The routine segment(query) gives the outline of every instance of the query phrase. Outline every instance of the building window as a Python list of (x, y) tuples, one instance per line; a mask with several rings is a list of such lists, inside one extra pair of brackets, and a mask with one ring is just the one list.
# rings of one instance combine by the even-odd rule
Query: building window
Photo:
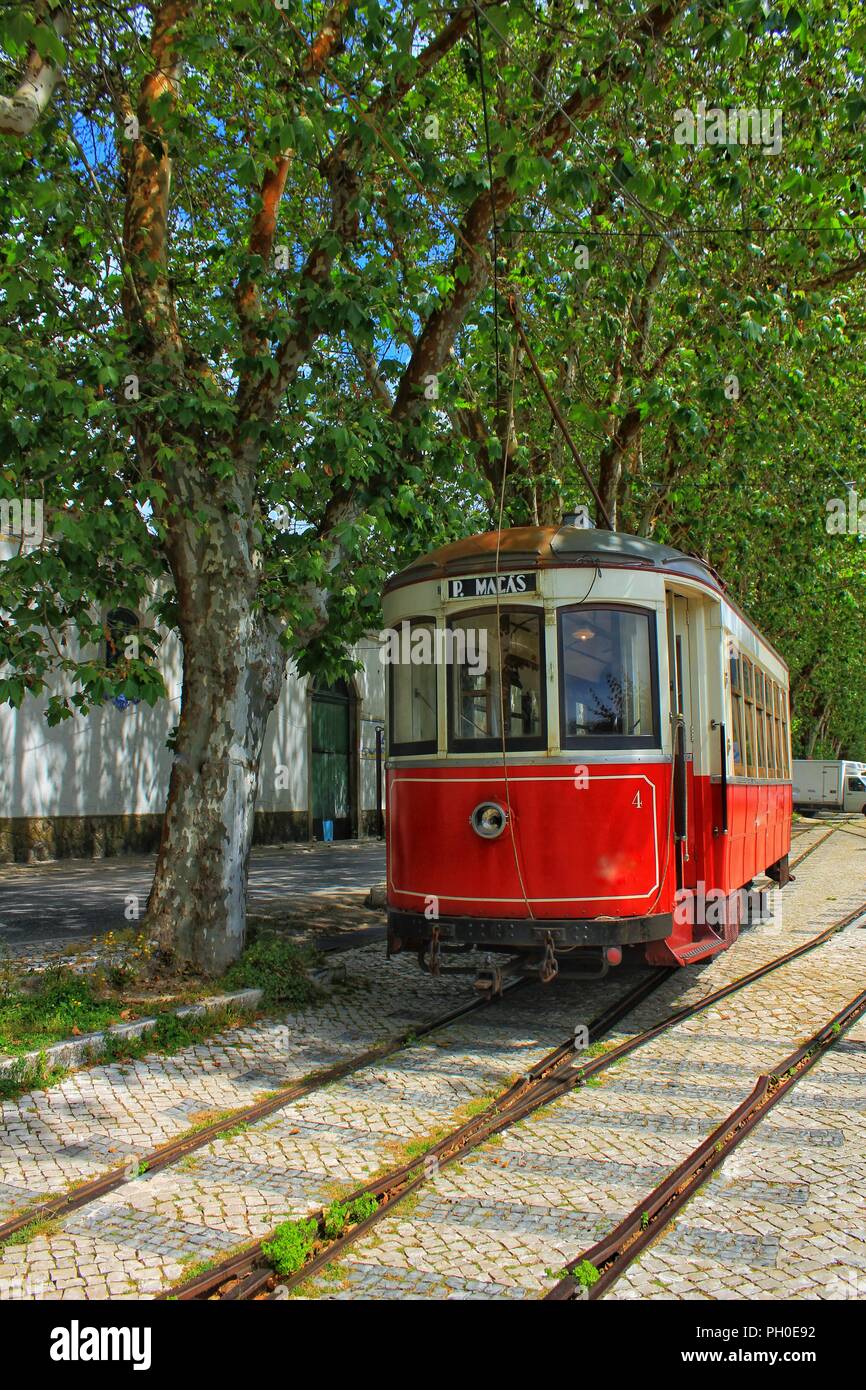
[(510, 750), (544, 747), (546, 736), (545, 681), (543, 614), (539, 609), (528, 610), (502, 607), (498, 615), (489, 609), (454, 618), (449, 624), (451, 660), (449, 666), (449, 745), (456, 751), (480, 751), (501, 748), (503, 739)]
[(437, 748), (437, 689), (435, 655), (435, 624), (431, 618), (410, 619), (393, 630), (394, 636), (389, 659), (390, 753), (394, 755), (435, 752)]
[(644, 609), (610, 606), (580, 607), (559, 610), (559, 654), (562, 746), (566, 748), (619, 746), (656, 747), (659, 741), (658, 692), (655, 627), (655, 613)]

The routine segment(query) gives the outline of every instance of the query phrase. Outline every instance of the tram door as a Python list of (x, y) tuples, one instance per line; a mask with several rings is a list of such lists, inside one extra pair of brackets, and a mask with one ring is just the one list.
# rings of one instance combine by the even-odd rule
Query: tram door
[(669, 593), (667, 599), (668, 666), (673, 746), (674, 844), (677, 888), (695, 886), (694, 857), (691, 851), (691, 828), (694, 824), (690, 799), (693, 789), (693, 757), (694, 749), (691, 678), (692, 674), (691, 639), (689, 619), (689, 601), (681, 595)]

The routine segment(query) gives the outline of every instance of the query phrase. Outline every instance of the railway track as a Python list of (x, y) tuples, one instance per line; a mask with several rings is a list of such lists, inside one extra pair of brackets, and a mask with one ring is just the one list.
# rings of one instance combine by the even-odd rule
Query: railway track
[[(24, 1209), (0, 1224), (0, 1244), (34, 1224), (64, 1217), (124, 1186), (135, 1176), (162, 1170), (240, 1126), (255, 1123), (336, 1081), (343, 1080), (373, 1064), (386, 1060), (420, 1040), (536, 981), (519, 979), (506, 983), (501, 996), (479, 996), (427, 1022), (419, 1022), (398, 1035), (334, 1065), (316, 1071), (259, 1102), (232, 1111), (212, 1123), (151, 1150), (75, 1188)], [(551, 1052), (519, 1083), (494, 1102), (494, 1111), (511, 1114), (512, 1107), (521, 1108), (508, 1121), (509, 1125), (569, 1088), (558, 1089), (549, 1096), (541, 1089), (574, 1055), (574, 1039), (569, 1039)], [(590, 1025), (590, 1044), (595, 1043), (650, 992), (646, 980)], [(456, 1132), (460, 1152), (479, 1143), (505, 1125), (488, 1129), (473, 1121)], [(323, 953), (332, 956), (375, 939), (366, 928), (363, 943), (356, 942), (354, 933), (344, 940), (328, 942)], [(792, 862), (792, 870), (828, 840), (838, 827), (832, 827)], [(654, 973), (652, 989), (671, 973), (663, 970)], [(372, 1192), (372, 1184), (354, 1196)], [(530, 1087), (539, 1087), (531, 1096), (527, 1093)]]
[[(163, 1296), (184, 1300), (269, 1298), (283, 1297), (340, 1257), (347, 1247), (368, 1231), (439, 1170), (543, 1106), (551, 1103), (674, 1027), (801, 956), (821, 946), (866, 914), (866, 901), (808, 941), (714, 991), (692, 1005), (673, 1012), (657, 1024), (598, 1056), (580, 1059), (574, 1038), (566, 1039), (525, 1076), (496, 1099), (485, 1111), (432, 1145), (422, 1159), (402, 1165), (354, 1191), (344, 1199), (347, 1206), (363, 1198), (376, 1200), (376, 1210), (332, 1240), (326, 1230), (324, 1208), (307, 1219), (317, 1222), (311, 1258), (287, 1278), (280, 1279), (266, 1260), (261, 1242)], [(670, 972), (663, 969), (602, 1014), (589, 1027), (590, 1044), (597, 1041), (654, 990)]]
[(538, 982), (527, 979), (517, 979), (506, 984), (500, 996), (480, 995), (431, 1020), (418, 1022), (403, 1032), (345, 1060), (314, 1072), (254, 1104), (234, 1110), (212, 1123), (160, 1146), (67, 1192), (29, 1207), (0, 1224), (0, 1244), (32, 1224), (65, 1216), (123, 1186), (136, 1176), (166, 1168), (239, 1126), (254, 1123), (338, 1080), (342, 1080), (411, 1046), (417, 1041), (454, 1023), (467, 1016), (494, 1005), (517, 990)]
[[(435, 1170), (532, 1111), (541, 1103), (538, 1089), (574, 1059), (576, 1049), (574, 1036), (561, 1043), (501, 1095), (481, 1114), (466, 1122), (430, 1148), (421, 1160), (412, 1161), (361, 1187), (344, 1200), (349, 1204), (364, 1196), (374, 1196), (379, 1204), (375, 1214), (353, 1227), (352, 1231), (329, 1247), (326, 1253), (305, 1265), (298, 1278), (288, 1280), (288, 1289), (326, 1265), (345, 1247), (413, 1191)], [(255, 1268), (263, 1262), (262, 1242), (258, 1242), (239, 1255), (162, 1296), (188, 1300), (217, 1296), (232, 1299), (250, 1297), (276, 1282), (272, 1268)], [(666, 968), (655, 970), (590, 1023), (587, 1029), (590, 1047), (667, 979), (672, 971)], [(315, 1217), (321, 1226), (326, 1215), (323, 1209)]]
[(727, 1156), (838, 1040), (866, 1013), (866, 991), (862, 991), (821, 1027), (802, 1046), (777, 1063), (774, 1071), (759, 1077), (751, 1094), (716, 1127), (667, 1178), (646, 1195), (611, 1233), (568, 1263), (560, 1281), (545, 1296), (545, 1301), (600, 1300), (629, 1266), (660, 1234)]

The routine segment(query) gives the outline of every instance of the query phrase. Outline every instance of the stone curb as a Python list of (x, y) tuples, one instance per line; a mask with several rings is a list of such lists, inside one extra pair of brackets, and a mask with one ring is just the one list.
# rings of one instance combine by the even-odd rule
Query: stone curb
[[(106, 1039), (112, 1037), (125, 1038), (138, 1037), (156, 1028), (158, 1020), (154, 1017), (148, 1017), (113, 1025), (106, 1029), (67, 1039), (44, 1048), (0, 1060), (0, 1077), (22, 1067), (22, 1079), (26, 1081), (28, 1073), (37, 1068), (42, 1057), (48, 1067), (60, 1066), (66, 1069), (73, 1069), (86, 1064), (105, 1050)], [(256, 987), (222, 995), (208, 997), (191, 1004), (179, 1006), (169, 1012), (180, 1018), (196, 1017), (228, 1007), (251, 1011), (261, 1002), (263, 991)]]

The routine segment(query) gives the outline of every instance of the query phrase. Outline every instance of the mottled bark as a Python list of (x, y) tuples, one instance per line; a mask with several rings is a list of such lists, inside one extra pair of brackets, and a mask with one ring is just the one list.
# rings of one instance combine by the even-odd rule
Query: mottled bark
[[(221, 972), (241, 951), (245, 938), (247, 865), (259, 785), (260, 760), (267, 720), (279, 697), (287, 661), (276, 621), (256, 609), (257, 574), (253, 528), (213, 507), (204, 528), (192, 520), (176, 521), (167, 544), (178, 596), (183, 655), (182, 703), (161, 842), (146, 921), (164, 954), (212, 975)], [(191, 491), (197, 510), (208, 503)]]
[[(50, 104), (61, 75), (61, 69), (55, 61), (41, 56), (34, 44), (30, 46), (23, 74), (12, 97), (0, 96), (0, 134), (26, 136), (32, 131)], [(67, 9), (58, 9), (49, 14), (46, 6), (36, 23), (53, 29), (58, 38), (64, 39), (69, 29), (70, 21)]]

